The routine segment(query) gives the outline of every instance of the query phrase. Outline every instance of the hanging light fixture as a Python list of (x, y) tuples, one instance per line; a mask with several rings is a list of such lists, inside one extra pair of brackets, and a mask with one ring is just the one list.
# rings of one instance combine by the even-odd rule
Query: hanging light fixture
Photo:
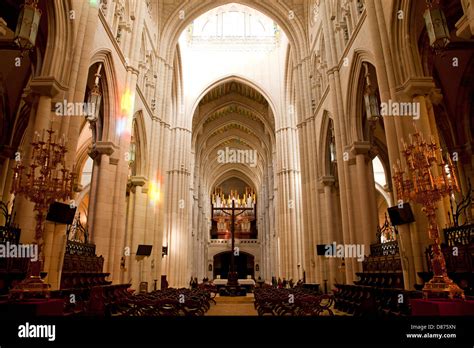
[(99, 64), (95, 77), (94, 85), (88, 97), (88, 103), (93, 111), (94, 112), (86, 117), (92, 131), (92, 144), (94, 148), (96, 144), (100, 139), (102, 130), (101, 129), (101, 123), (99, 120), (100, 109), (102, 97), (102, 94), (100, 90), (100, 73), (102, 68), (102, 64)]
[(89, 95), (88, 102), (89, 103), (93, 105), (94, 105), (94, 109), (95, 113), (94, 117), (98, 119), (101, 104), (102, 94), (100, 90), (100, 80), (101, 76), (100, 73), (102, 68), (102, 64), (99, 64), (95, 77), (94, 85)]
[(371, 85), (370, 77), (369, 68), (367, 63), (363, 63), (365, 70), (366, 85), (364, 94), (364, 98), (367, 118), (368, 121), (373, 122), (377, 121), (380, 117), (379, 101), (377, 96), (375, 87)]
[(14, 41), (18, 46), (22, 52), (28, 51), (35, 47), (36, 39), (39, 28), (39, 25), (42, 12), (37, 6), (38, 4), (38, 0), (25, 0), (24, 6), (22, 5), (16, 28)]
[(439, 0), (434, 4), (433, 0), (426, 0), (427, 8), (424, 13), (423, 17), (424, 17), (426, 27), (430, 42), (430, 46), (437, 51), (443, 50), (450, 42), (450, 34), (446, 19), (444, 13), (439, 6)]
[(132, 135), (132, 139), (130, 144), (129, 159), (129, 165), (131, 166), (135, 163), (136, 157), (136, 143)]

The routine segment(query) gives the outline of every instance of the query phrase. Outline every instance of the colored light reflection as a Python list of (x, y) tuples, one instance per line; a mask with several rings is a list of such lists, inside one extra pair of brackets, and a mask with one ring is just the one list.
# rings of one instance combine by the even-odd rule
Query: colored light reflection
[(121, 112), (119, 117), (118, 117), (116, 130), (118, 135), (126, 135), (131, 136), (132, 130), (133, 116), (133, 112), (135, 96), (128, 90), (126, 90), (121, 98), (120, 104), (120, 108)]
[(159, 202), (161, 193), (161, 182), (157, 181), (151, 181), (150, 184), (149, 190), (149, 194), (150, 200), (152, 204), (157, 204), (155, 203)]
[(128, 90), (126, 90), (122, 96), (121, 103), (121, 112), (123, 116), (131, 116), (132, 112), (133, 112), (134, 102), (134, 95)]
[(122, 135), (124, 132), (125, 134), (127, 120), (124, 118), (119, 118), (117, 122), (117, 134)]

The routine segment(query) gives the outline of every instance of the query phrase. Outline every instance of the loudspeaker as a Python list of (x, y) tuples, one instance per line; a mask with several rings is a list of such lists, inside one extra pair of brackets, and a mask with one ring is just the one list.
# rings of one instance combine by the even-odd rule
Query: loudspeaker
[(399, 208), (399, 206), (397, 206), (389, 207), (387, 211), (388, 211), (389, 217), (391, 222), (393, 226), (401, 225), (411, 223), (415, 221), (414, 216), (409, 203), (404, 203), (403, 208)]
[(326, 246), (328, 245), (324, 244), (321, 244), (316, 246), (317, 254), (319, 256), (325, 256), (326, 250)]
[(138, 245), (137, 251), (136, 255), (139, 256), (150, 256), (151, 254), (152, 249), (152, 245)]
[(46, 219), (46, 220), (57, 223), (71, 225), (73, 222), (77, 207), (71, 208), (69, 204), (62, 203), (58, 202), (55, 202), (50, 205)]

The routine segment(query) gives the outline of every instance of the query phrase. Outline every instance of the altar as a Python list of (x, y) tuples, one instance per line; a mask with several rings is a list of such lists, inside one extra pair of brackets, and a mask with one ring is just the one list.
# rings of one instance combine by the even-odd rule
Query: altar
[[(255, 287), (255, 280), (251, 279), (238, 279), (238, 285), (237, 291), (231, 291), (231, 293), (235, 293), (236, 292), (241, 295), (245, 295), (245, 293), (252, 292)], [(228, 295), (226, 289), (229, 290), (227, 285), (229, 280), (225, 279), (215, 279), (214, 278), (213, 283), (216, 287), (218, 290), (219, 294), (224, 295)]]
[[(240, 286), (249, 286), (254, 287), (256, 283), (255, 280), (251, 279), (238, 279), (238, 282)], [(212, 281), (214, 285), (219, 286), (223, 286), (227, 285), (228, 280), (226, 279), (215, 279)]]

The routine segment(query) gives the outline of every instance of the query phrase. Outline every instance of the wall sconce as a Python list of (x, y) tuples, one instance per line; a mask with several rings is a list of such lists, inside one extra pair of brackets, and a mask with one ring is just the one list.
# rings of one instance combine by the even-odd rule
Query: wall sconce
[(256, 264), (255, 267), (255, 271), (258, 272), (259, 272), (259, 264)]
[(166, 246), (162, 246), (162, 259), (163, 257), (168, 255), (168, 247)]
[(450, 42), (450, 33), (447, 24), (446, 18), (443, 11), (439, 7), (439, 0), (437, 0), (438, 4), (434, 7), (433, 0), (426, 0), (427, 8), (425, 11), (423, 16), (425, 21), (425, 24), (430, 41), (430, 46), (437, 51), (443, 50)]
[(19, 16), (16, 28), (14, 41), (20, 49), (22, 54), (26, 51), (28, 51), (35, 47), (36, 39), (39, 27), (40, 19), (42, 14), (41, 10), (37, 8), (38, 0), (25, 0), (24, 6), (22, 5)]

